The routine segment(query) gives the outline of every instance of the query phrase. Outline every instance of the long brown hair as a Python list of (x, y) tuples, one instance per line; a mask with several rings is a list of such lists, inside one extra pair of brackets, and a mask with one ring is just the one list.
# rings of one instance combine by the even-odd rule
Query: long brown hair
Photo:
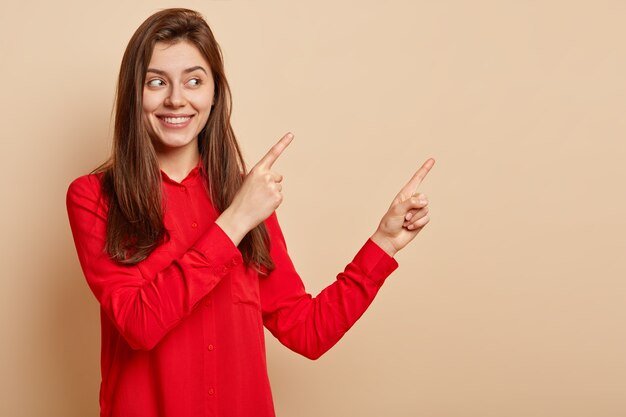
[[(231, 110), (231, 93), (225, 74), (221, 50), (204, 18), (198, 13), (189, 9), (173, 8), (155, 13), (142, 23), (130, 40), (123, 57), (117, 87), (112, 156), (95, 172), (103, 172), (102, 188), (109, 205), (107, 223), (106, 251), (116, 261), (126, 264), (134, 264), (143, 260), (168, 237), (164, 226), (161, 185), (162, 178), (156, 154), (142, 115), (143, 85), (155, 43), (187, 41), (196, 47), (209, 64), (215, 85), (214, 92), (214, 104), (207, 123), (198, 136), (198, 146), (206, 176), (207, 186), (213, 203), (218, 212), (222, 212), (230, 205), (244, 178), (246, 167), (230, 122)], [(274, 266), (269, 253), (269, 239), (266, 227), (262, 223), (246, 235), (239, 245), (245, 264), (272, 270)]]

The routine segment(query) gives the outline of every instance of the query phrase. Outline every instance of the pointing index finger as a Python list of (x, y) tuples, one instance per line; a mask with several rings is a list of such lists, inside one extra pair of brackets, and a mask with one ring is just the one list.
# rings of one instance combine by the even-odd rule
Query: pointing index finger
[(415, 193), (418, 187), (426, 176), (436, 161), (432, 158), (429, 158), (412, 177), (402, 190), (402, 194), (412, 195)]
[(295, 136), (290, 132), (289, 132), (280, 139), (256, 165), (257, 166), (261, 166), (267, 169), (271, 169), (272, 166), (278, 158), (286, 148), (291, 142)]

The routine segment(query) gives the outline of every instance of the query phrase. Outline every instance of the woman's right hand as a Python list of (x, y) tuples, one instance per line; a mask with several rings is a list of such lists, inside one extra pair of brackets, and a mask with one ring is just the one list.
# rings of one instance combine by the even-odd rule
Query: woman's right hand
[(283, 176), (272, 171), (272, 166), (293, 139), (293, 133), (288, 133), (280, 139), (258, 163), (251, 169), (229, 207), (216, 219), (216, 224), (227, 234), (234, 244), (238, 245), (247, 233), (270, 216), (276, 210), (283, 200), (281, 183)]

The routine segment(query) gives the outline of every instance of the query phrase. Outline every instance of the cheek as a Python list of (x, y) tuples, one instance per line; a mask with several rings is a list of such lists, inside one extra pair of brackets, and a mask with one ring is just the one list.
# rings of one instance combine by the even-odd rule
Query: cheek
[(202, 109), (204, 111), (210, 111), (213, 100), (213, 95), (211, 94), (205, 94), (201, 96), (196, 101), (198, 107)]
[(198, 91), (198, 94), (195, 99), (196, 104), (198, 109), (201, 109), (206, 112), (210, 112), (211, 110), (214, 99), (214, 86), (205, 85), (204, 91)]
[(208, 119), (210, 113), (212, 109), (213, 95), (206, 95), (198, 96), (194, 101), (194, 107), (200, 114), (203, 119)]
[(153, 92), (148, 91), (144, 90), (143, 95), (142, 102), (143, 100), (142, 107), (143, 111), (146, 115), (151, 112), (157, 109), (161, 101), (159, 96)]

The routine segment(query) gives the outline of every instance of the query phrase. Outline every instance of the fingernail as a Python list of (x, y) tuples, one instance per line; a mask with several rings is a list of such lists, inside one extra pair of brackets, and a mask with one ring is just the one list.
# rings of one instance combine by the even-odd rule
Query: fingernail
[(410, 220), (413, 215), (413, 213), (409, 213), (405, 216), (405, 220), (408, 221)]

